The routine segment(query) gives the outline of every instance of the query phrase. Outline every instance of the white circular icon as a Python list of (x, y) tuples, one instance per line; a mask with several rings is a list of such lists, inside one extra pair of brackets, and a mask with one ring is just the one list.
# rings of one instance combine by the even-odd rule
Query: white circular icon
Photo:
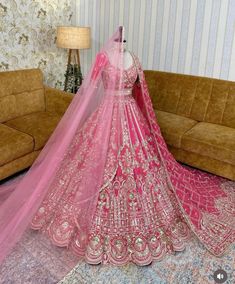
[(223, 269), (219, 269), (215, 271), (213, 275), (214, 279), (215, 282), (218, 283), (224, 283), (227, 279), (227, 274)]

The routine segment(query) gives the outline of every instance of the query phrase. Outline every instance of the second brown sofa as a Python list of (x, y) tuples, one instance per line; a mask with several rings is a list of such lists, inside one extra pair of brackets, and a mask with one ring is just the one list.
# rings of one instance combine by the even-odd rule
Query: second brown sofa
[(182, 162), (197, 168), (234, 180), (235, 180), (235, 82), (195, 76), (184, 75), (165, 72), (151, 71), (144, 71), (153, 104), (161, 131), (168, 145), (169, 149), (178, 161)]

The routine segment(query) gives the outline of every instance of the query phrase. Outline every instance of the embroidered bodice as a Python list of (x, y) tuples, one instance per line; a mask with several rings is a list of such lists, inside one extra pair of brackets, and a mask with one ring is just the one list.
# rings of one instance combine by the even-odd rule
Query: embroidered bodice
[[(130, 94), (138, 76), (138, 69), (136, 66), (135, 60), (135, 56), (132, 54), (133, 61), (132, 65), (128, 68), (123, 70), (123, 72), (120, 72), (120, 68), (116, 67), (110, 62), (109, 57), (106, 53), (102, 52), (97, 55), (96, 61), (91, 77), (92, 80), (95, 80), (100, 73), (101, 75), (104, 87), (105, 90), (114, 91), (120, 91), (120, 95), (125, 93), (126, 94)], [(119, 81), (122, 80), (122, 82)], [(124, 93), (122, 92), (125, 91)]]
[[(119, 70), (108, 62), (102, 73), (103, 82), (104, 86), (105, 89), (109, 89), (109, 86), (115, 86), (115, 89), (118, 90), (120, 89), (120, 85), (119, 87), (120, 81), (120, 77)], [(132, 89), (135, 82), (137, 78), (137, 72), (135, 64), (133, 63), (128, 69), (124, 70), (123, 71), (123, 76), (122, 80), (121, 89)]]

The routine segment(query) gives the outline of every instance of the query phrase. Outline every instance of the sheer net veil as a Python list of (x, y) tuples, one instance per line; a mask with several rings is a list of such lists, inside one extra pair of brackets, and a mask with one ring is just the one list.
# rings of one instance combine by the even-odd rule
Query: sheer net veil
[[(0, 186), (0, 197), (1, 201), (0, 210), (0, 262), (2, 262), (11, 249), (20, 238), (29, 225), (40, 204), (50, 188), (64, 157), (69, 150), (70, 145), (77, 132), (82, 130), (84, 124), (94, 112), (104, 101), (108, 99), (111, 106), (116, 92), (122, 88), (123, 68), (123, 51), (124, 27), (120, 27), (107, 42), (98, 54), (90, 70), (66, 112), (40, 154), (24, 177), (10, 185)], [(89, 153), (84, 162), (84, 169), (81, 174), (82, 178), (80, 184), (74, 184), (77, 189), (77, 193), (75, 201), (79, 206), (79, 211), (74, 212), (74, 214), (81, 237), (81, 244), (85, 246), (91, 218), (96, 206), (99, 190), (104, 182), (103, 177), (110, 131), (111, 127), (112, 107), (107, 107), (100, 116), (99, 127), (103, 129), (94, 138), (96, 143), (92, 143)], [(105, 67), (108, 60), (116, 70), (115, 80), (110, 81), (107, 86), (104, 87), (102, 79), (103, 74), (102, 71)]]

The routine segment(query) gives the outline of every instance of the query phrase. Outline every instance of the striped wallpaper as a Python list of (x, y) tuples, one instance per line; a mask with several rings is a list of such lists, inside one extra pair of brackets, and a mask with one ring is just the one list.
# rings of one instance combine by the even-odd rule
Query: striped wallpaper
[(92, 30), (92, 46), (91, 50), (85, 50), (81, 51), (81, 59), (84, 75), (87, 72), (95, 55), (103, 44), (112, 34), (116, 30), (119, 25), (124, 25), (128, 49), (133, 51), (140, 59), (144, 69), (160, 70), (218, 78), (231, 80), (235, 81), (235, 0), (78, 0), (74, 0), (74, 9), (75, 13), (74, 24), (82, 26), (91, 26)]

